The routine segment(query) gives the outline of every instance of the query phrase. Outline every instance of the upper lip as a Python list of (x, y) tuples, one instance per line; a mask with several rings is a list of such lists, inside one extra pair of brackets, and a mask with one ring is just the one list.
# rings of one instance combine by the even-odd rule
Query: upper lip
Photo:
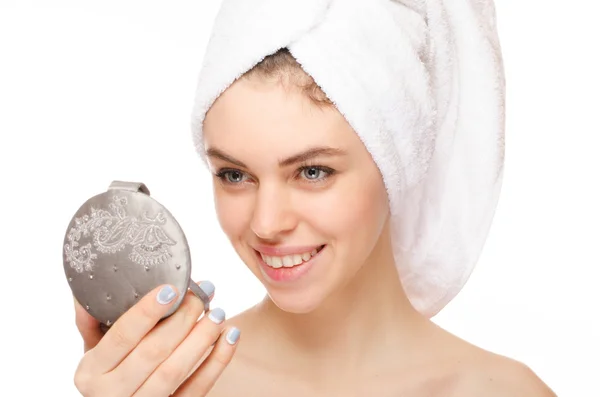
[(283, 256), (299, 254), (310, 252), (321, 247), (323, 245), (297, 246), (277, 246), (259, 245), (252, 247), (257, 251), (262, 254), (269, 256)]

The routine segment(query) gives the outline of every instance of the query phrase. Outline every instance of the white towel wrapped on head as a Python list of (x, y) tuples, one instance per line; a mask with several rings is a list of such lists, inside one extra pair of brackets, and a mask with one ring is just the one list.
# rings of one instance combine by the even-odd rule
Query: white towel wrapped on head
[(306, 72), (311, 76), (354, 129), (380, 169), (387, 189), (392, 217), (392, 234), (395, 259), (404, 288), (413, 306), (426, 316), (434, 316), (461, 290), (475, 266), (487, 236), (499, 197), (504, 160), (504, 75), (493, 0), (223, 0), (206, 52), (198, 83), (192, 123), (194, 143), (203, 158), (202, 126), (205, 115), (219, 95), (266, 56), (286, 47)]

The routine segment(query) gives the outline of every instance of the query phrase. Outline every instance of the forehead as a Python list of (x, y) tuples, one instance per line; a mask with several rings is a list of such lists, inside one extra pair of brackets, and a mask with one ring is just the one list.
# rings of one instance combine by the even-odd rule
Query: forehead
[(205, 148), (218, 148), (243, 161), (249, 161), (254, 158), (275, 159), (291, 155), (313, 146), (329, 146), (347, 150), (361, 144), (359, 139), (345, 119), (333, 106), (318, 106), (310, 101), (299, 89), (287, 87), (279, 83), (249, 79), (241, 79), (236, 82), (219, 97), (206, 116), (203, 131)]

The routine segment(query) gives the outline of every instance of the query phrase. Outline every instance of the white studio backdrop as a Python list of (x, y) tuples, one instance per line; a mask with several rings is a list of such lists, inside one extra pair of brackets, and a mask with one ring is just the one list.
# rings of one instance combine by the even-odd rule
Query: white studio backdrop
[[(72, 378), (83, 349), (75, 326), (70, 291), (63, 274), (61, 248), (66, 227), (75, 210), (91, 196), (104, 191), (114, 179), (146, 182), (152, 193), (179, 221), (191, 243), (194, 279), (210, 279), (218, 286), (214, 303), (233, 316), (262, 298), (262, 288), (237, 257), (219, 228), (214, 213), (209, 175), (194, 152), (188, 125), (197, 75), (219, 1), (152, 1), (0, 0), (0, 262), (2, 282), (2, 309), (0, 333), (0, 396), (78, 396)], [(523, 0), (496, 2), (508, 84), (506, 173), (501, 199), (489, 239), (474, 274), (461, 294), (434, 321), (480, 347), (525, 362), (561, 396), (600, 397), (597, 379), (600, 368), (599, 273), (600, 176), (599, 73), (598, 47), (600, 7), (594, 2), (579, 0), (564, 2)]]

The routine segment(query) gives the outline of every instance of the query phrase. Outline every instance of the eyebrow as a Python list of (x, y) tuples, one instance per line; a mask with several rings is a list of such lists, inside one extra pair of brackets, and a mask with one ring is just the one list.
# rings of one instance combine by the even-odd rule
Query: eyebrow
[[(279, 167), (285, 167), (312, 159), (316, 157), (327, 156), (341, 156), (346, 154), (345, 150), (331, 147), (313, 147), (284, 159), (279, 160)], [(206, 150), (206, 157), (217, 158), (243, 168), (248, 168), (244, 163), (236, 159), (217, 148), (210, 148)]]

